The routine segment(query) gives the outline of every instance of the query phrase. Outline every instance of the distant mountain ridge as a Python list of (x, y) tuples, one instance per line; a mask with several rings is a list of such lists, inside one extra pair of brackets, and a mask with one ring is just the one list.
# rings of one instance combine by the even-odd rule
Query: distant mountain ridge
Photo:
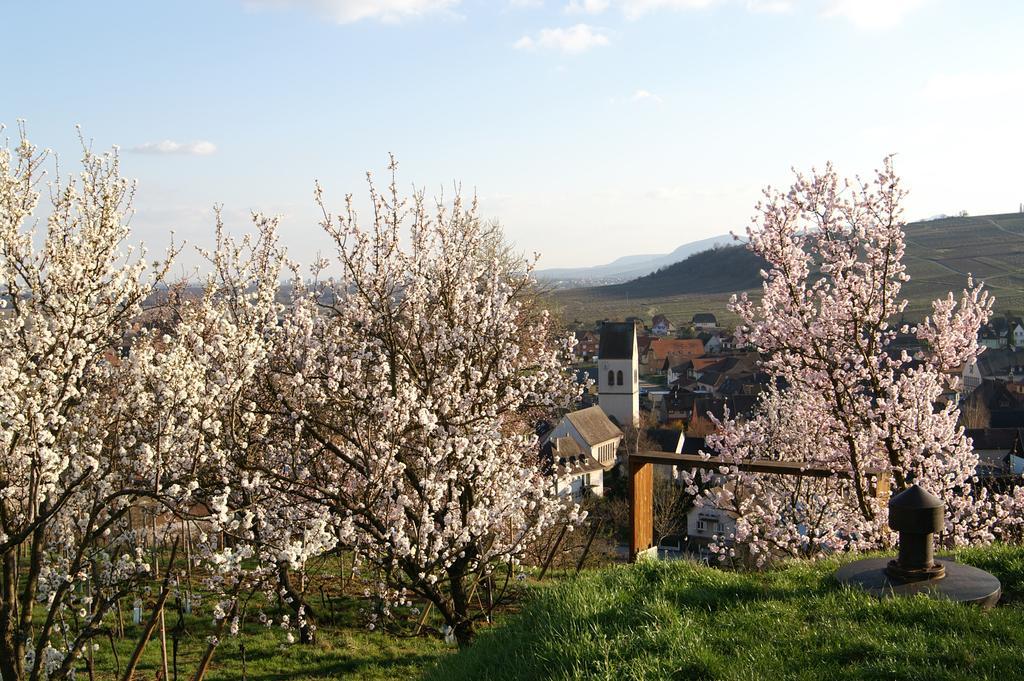
[[(987, 288), (996, 298), (996, 311), (1024, 312), (1024, 212), (989, 215), (938, 217), (906, 224), (905, 230), (906, 251), (904, 261), (911, 279), (902, 289), (902, 295), (909, 300), (908, 317), (919, 319), (930, 312), (930, 302), (952, 291), (956, 297), (966, 284), (968, 273), (985, 282)], [(667, 313), (671, 320), (685, 319), (694, 312), (710, 311), (719, 314), (725, 310), (725, 302), (732, 293), (751, 290), (756, 296), (761, 286), (760, 270), (766, 265), (759, 257), (740, 245), (705, 248), (680, 261), (625, 282), (584, 288), (564, 288), (552, 297), (567, 320), (587, 320), (638, 315), (648, 318), (656, 313)]]
[(569, 288), (575, 282), (584, 282), (610, 284), (623, 282), (650, 274), (660, 269), (681, 261), (694, 254), (714, 248), (736, 243), (731, 235), (726, 234), (687, 243), (678, 247), (670, 253), (664, 254), (623, 256), (607, 264), (586, 267), (568, 268), (551, 268), (538, 270), (534, 273), (537, 278), (547, 281), (560, 282)]

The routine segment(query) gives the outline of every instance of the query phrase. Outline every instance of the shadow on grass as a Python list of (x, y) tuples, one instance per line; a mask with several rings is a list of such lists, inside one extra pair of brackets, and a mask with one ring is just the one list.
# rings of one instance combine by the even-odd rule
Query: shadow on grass
[[(1018, 652), (1024, 645), (1024, 611), (1011, 605), (990, 611), (924, 598), (882, 600), (838, 584), (832, 576), (840, 564), (863, 556), (847, 556), (815, 564), (803, 563), (761, 573), (726, 572), (683, 564), (645, 564), (590, 573), (534, 596), (520, 615), (427, 672), (427, 679), (628, 678), (694, 678), (737, 679), (776, 678), (837, 679), (887, 679), (1022, 678)], [(958, 553), (957, 559), (988, 569), (1003, 577), (1010, 594), (1019, 594), (1024, 573), (1024, 549), (984, 549), (974, 554)]]

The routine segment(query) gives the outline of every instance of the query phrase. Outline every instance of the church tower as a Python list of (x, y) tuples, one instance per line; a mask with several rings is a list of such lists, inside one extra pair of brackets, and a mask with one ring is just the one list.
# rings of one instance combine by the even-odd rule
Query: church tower
[(636, 326), (633, 322), (621, 323), (606, 323), (601, 326), (598, 359), (598, 379), (599, 405), (607, 415), (617, 421), (621, 427), (639, 426), (639, 418), (638, 347), (637, 343)]

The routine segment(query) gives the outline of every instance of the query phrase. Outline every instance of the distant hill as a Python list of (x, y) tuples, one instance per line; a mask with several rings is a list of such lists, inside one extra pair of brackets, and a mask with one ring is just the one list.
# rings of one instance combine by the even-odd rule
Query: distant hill
[(560, 284), (565, 287), (584, 285), (620, 283), (652, 273), (659, 269), (683, 260), (692, 254), (716, 247), (735, 243), (730, 234), (717, 236), (684, 244), (667, 254), (623, 256), (607, 264), (588, 267), (570, 268), (550, 268), (536, 271), (535, 276), (539, 279)]
[[(903, 287), (903, 294), (910, 302), (907, 314), (921, 318), (929, 310), (930, 301), (951, 291), (957, 294), (964, 287), (968, 272), (983, 280), (996, 298), (996, 311), (1024, 312), (1024, 213), (946, 217), (911, 223), (906, 226), (906, 264), (912, 280)], [(641, 316), (647, 319), (662, 312), (675, 322), (686, 321), (694, 312), (709, 311), (722, 317), (729, 294), (742, 291), (759, 292), (761, 281), (759, 273), (765, 263), (741, 246), (727, 246), (696, 253), (682, 261), (624, 283), (555, 292), (553, 302), (566, 320), (587, 323), (605, 317)]]
[(693, 254), (683, 260), (664, 267), (652, 273), (625, 283), (597, 288), (595, 292), (614, 296), (628, 293), (637, 296), (650, 296), (673, 295), (679, 293), (718, 293), (749, 289), (761, 285), (759, 272), (766, 265), (765, 261), (742, 245), (730, 245), (706, 250)]

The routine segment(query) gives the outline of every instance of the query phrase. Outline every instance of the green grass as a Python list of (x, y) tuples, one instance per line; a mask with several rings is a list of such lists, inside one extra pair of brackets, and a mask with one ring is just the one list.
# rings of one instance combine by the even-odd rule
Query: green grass
[[(207, 681), (233, 681), (243, 678), (243, 645), (245, 662), (245, 677), (250, 681), (269, 681), (273, 679), (289, 679), (307, 681), (343, 678), (385, 680), (417, 678), (423, 670), (453, 651), (441, 641), (431, 637), (397, 637), (381, 632), (372, 632), (357, 624), (342, 626), (323, 625), (318, 632), (316, 645), (287, 644), (282, 630), (269, 630), (254, 624), (246, 627), (241, 637), (225, 637), (218, 648), (206, 677)], [(98, 681), (115, 680), (134, 648), (138, 627), (128, 626), (124, 640), (115, 640), (119, 661), (115, 659), (108, 639), (98, 640), (99, 649), (94, 653), (95, 677)], [(178, 658), (178, 679), (190, 679), (205, 649), (210, 626), (205, 619), (189, 619), (188, 633), (180, 639)], [(138, 667), (137, 679), (154, 679), (162, 665), (158, 639), (153, 636)], [(170, 633), (167, 642), (169, 659), (174, 649)], [(78, 678), (88, 678), (82, 664)], [(173, 667), (169, 662), (170, 679), (174, 678)], [(168, 628), (173, 628), (174, 620), (168, 619)]]
[(588, 572), (555, 588), (537, 591), (522, 612), (500, 627), (482, 633), (472, 648), (441, 660), (427, 676), (431, 679), (762, 679), (1012, 679), (1024, 677), (1024, 548), (998, 548), (962, 551), (957, 558), (990, 570), (1003, 580), (1007, 602), (990, 611), (920, 597), (884, 601), (838, 586), (831, 577), (839, 562), (797, 563), (765, 573), (726, 572), (685, 563), (652, 563)]

